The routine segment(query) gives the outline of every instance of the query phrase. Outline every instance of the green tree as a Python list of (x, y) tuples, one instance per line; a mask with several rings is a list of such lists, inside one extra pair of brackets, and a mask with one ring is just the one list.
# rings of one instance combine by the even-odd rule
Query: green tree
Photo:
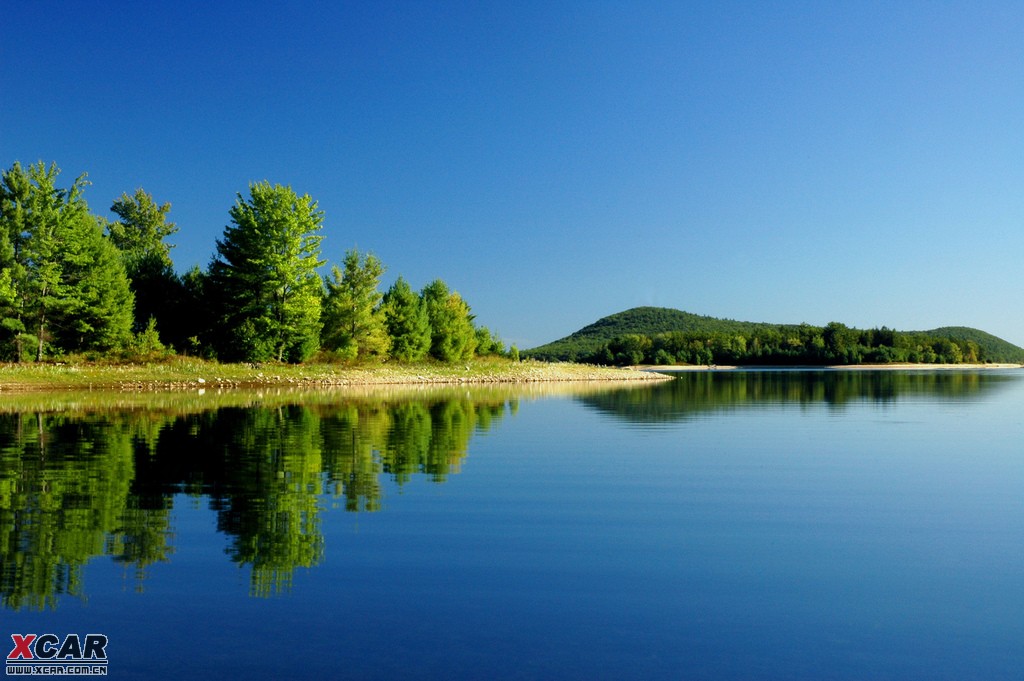
[(825, 328), (822, 335), (826, 353), (826, 358), (832, 361), (843, 363), (847, 363), (852, 355), (855, 354), (855, 332), (842, 323), (836, 322), (830, 322)]
[(15, 277), (15, 266), (3, 265), (0, 268), (0, 358), (18, 361), (23, 359), (23, 346), (27, 339), (24, 323), (21, 318), (18, 290), (18, 282)]
[[(23, 291), (26, 298), (23, 308), (37, 339), (36, 360), (42, 360), (48, 324), (53, 317), (61, 313), (66, 294), (65, 290), (60, 247), (69, 224), (83, 219), (86, 212), (81, 194), (85, 184), (85, 176), (80, 176), (68, 191), (63, 192), (56, 187), (56, 179), (59, 172), (53, 163), (48, 170), (40, 163), (29, 167), (25, 209), (21, 255), (26, 267)], [(10, 174), (20, 174), (21, 167), (16, 163)]]
[(961, 363), (963, 360), (963, 354), (959, 345), (948, 338), (941, 338), (935, 342), (934, 347), (935, 351), (938, 356), (937, 361), (941, 363)]
[(426, 310), (419, 296), (401, 276), (385, 294), (382, 303), (387, 331), (391, 339), (391, 356), (400, 361), (408, 362), (421, 360), (425, 357), (431, 346), (431, 329)]
[(303, 361), (316, 351), (319, 344), (322, 289), (322, 282), (316, 270), (324, 262), (319, 259), (323, 214), (308, 195), (299, 196), (290, 188), (265, 182), (250, 184), (250, 198), (245, 200), (240, 193), (230, 212), (232, 224), (225, 228), (223, 238), (217, 241), (217, 255), (209, 267), (210, 284), (217, 295), (222, 332), (218, 340), (219, 353), (223, 359), (242, 361)]
[(382, 295), (379, 290), (379, 283), (385, 269), (380, 260), (371, 253), (361, 257), (358, 251), (354, 249), (346, 253), (343, 262), (344, 269), (333, 266), (331, 275), (325, 278), (326, 296), (324, 300), (322, 341), (325, 348), (336, 351), (344, 358), (352, 360), (369, 356), (385, 356), (389, 350), (391, 342), (385, 326), (385, 314), (381, 306)]
[(610, 341), (608, 347), (612, 355), (614, 363), (621, 365), (635, 365), (643, 363), (652, 351), (654, 345), (651, 338), (643, 334), (625, 334)]
[(486, 326), (480, 326), (475, 329), (476, 343), (475, 353), (480, 356), (489, 355), (504, 355), (506, 351), (503, 343), (499, 337), (491, 332)]
[(26, 287), (26, 271), (20, 256), (26, 236), (25, 222), (30, 184), (28, 177), (17, 162), (12, 169), (4, 171), (0, 179), (0, 332), (3, 344), (0, 356), (18, 361), (24, 359), (25, 346), (32, 344), (32, 340), (25, 332), (22, 290)]
[[(170, 253), (172, 246), (164, 240), (178, 231), (177, 225), (167, 220), (171, 204), (156, 204), (151, 194), (140, 188), (131, 196), (124, 194), (114, 201), (110, 209), (120, 220), (106, 224), (110, 240), (121, 252), (135, 298), (134, 331), (139, 332), (147, 328), (151, 318), (155, 318), (157, 326), (168, 337), (173, 336), (182, 315), (182, 282), (175, 273)], [(180, 343), (181, 338), (173, 338)]]
[(140, 187), (131, 197), (126, 192), (114, 201), (110, 209), (121, 220), (108, 224), (107, 228), (112, 242), (123, 253), (130, 270), (135, 261), (151, 257), (168, 266), (173, 264), (170, 255), (171, 245), (163, 240), (179, 231), (174, 222), (168, 222), (167, 216), (171, 208), (170, 202), (158, 205), (150, 194)]
[(977, 363), (980, 361), (981, 353), (979, 344), (972, 340), (966, 340), (963, 345), (963, 361), (969, 363)]
[(450, 292), (446, 284), (438, 278), (426, 286), (421, 293), (431, 327), (431, 356), (442, 361), (449, 362), (472, 357), (476, 344), (476, 338), (469, 307), (457, 292)]
[(0, 323), (14, 343), (14, 356), (20, 359), (30, 332), (37, 361), (44, 357), (47, 342), (53, 342), (57, 350), (108, 349), (120, 346), (130, 339), (133, 299), (118, 250), (104, 236), (96, 217), (89, 213), (82, 193), (87, 184), (84, 173), (65, 190), (56, 186), (60, 171), (54, 163), (48, 166), (40, 162), (24, 169), (17, 163), (3, 174), (0, 192), (0, 262), (9, 273), (2, 283)]
[(126, 346), (132, 339), (133, 308), (134, 299), (120, 254), (103, 234), (99, 222), (88, 214), (62, 250), (64, 284), (66, 293), (63, 303), (63, 318), (55, 321), (54, 336), (61, 348), (69, 350), (92, 350), (105, 351)]

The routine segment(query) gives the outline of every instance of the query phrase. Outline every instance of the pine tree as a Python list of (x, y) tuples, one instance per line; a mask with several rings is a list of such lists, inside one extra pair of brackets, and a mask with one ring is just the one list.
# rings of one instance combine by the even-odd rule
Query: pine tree
[(65, 261), (63, 275), (67, 294), (63, 318), (55, 327), (54, 335), (60, 347), (71, 350), (95, 350), (104, 351), (123, 347), (130, 342), (133, 319), (133, 297), (120, 253), (103, 234), (99, 222), (92, 216), (86, 216), (64, 253)]
[[(23, 232), (18, 256), (25, 269), (24, 280), (21, 289), (26, 328), (34, 334), (36, 343), (36, 361), (43, 360), (49, 325), (63, 314), (68, 302), (63, 269), (62, 247), (74, 247), (70, 239), (71, 225), (80, 222), (87, 213), (82, 194), (85, 184), (85, 176), (80, 176), (66, 192), (55, 187), (59, 171), (54, 163), (48, 168), (40, 162), (29, 167), (27, 173), (27, 184), (17, 181), (13, 185), (28, 186), (20, 206)], [(16, 163), (9, 173), (13, 176), (23, 173), (21, 166)]]
[(217, 255), (210, 266), (210, 285), (218, 297), (221, 333), (217, 343), (221, 359), (241, 361), (263, 361), (270, 360), (300, 362), (308, 358), (319, 347), (322, 283), (316, 269), (324, 263), (319, 260), (323, 214), (308, 195), (299, 196), (290, 188), (265, 182), (250, 184), (250, 199), (244, 199), (240, 193), (230, 212), (232, 223), (225, 228), (223, 238), (217, 241)]
[(40, 161), (25, 170), (17, 163), (4, 173), (0, 195), (0, 258), (9, 274), (2, 283), (0, 306), (4, 307), (2, 325), (14, 338), (14, 355), (20, 359), (28, 339), (35, 343), (35, 358), (42, 361), (49, 341), (58, 350), (69, 351), (95, 349), (106, 350), (122, 346), (130, 337), (133, 299), (119, 254), (104, 236), (95, 216), (90, 214), (83, 196), (86, 180), (83, 174), (67, 190), (56, 187), (60, 171), (54, 163), (48, 167)]
[(154, 201), (152, 195), (140, 188), (131, 196), (124, 194), (112, 203), (110, 210), (121, 219), (106, 225), (110, 240), (121, 252), (135, 298), (134, 330), (139, 333), (148, 328), (150, 319), (155, 319), (157, 328), (179, 345), (183, 339), (177, 331), (185, 314), (182, 309), (183, 287), (182, 281), (175, 273), (170, 253), (172, 246), (164, 240), (178, 231), (177, 226), (166, 219), (172, 205), (166, 203), (159, 205)]
[(499, 337), (495, 335), (485, 326), (480, 326), (475, 329), (476, 346), (475, 353), (480, 356), (489, 355), (504, 355), (506, 351), (503, 343)]
[(162, 264), (169, 266), (173, 264), (169, 253), (173, 246), (165, 242), (166, 238), (176, 233), (178, 229), (174, 222), (167, 222), (167, 216), (171, 208), (171, 203), (157, 204), (150, 193), (139, 187), (131, 197), (126, 192), (112, 203), (110, 210), (121, 219), (108, 225), (109, 236), (114, 245), (124, 254), (129, 270), (133, 269), (134, 261), (149, 257), (155, 258)]
[(431, 347), (431, 329), (426, 310), (419, 296), (401, 276), (385, 294), (382, 303), (387, 331), (391, 339), (391, 356), (400, 361), (411, 362), (423, 359)]
[(25, 300), (21, 294), (25, 287), (27, 274), (21, 256), (26, 235), (25, 218), (31, 181), (17, 162), (10, 170), (4, 171), (0, 180), (0, 332), (2, 339), (0, 354), (4, 359), (20, 361), (24, 358), (26, 347), (33, 339), (26, 334), (23, 305)]
[(438, 278), (426, 286), (421, 293), (431, 327), (431, 342), (430, 355), (442, 361), (449, 362), (472, 357), (476, 344), (476, 338), (469, 306), (457, 292), (450, 292), (446, 284)]
[(379, 283), (385, 267), (375, 255), (368, 254), (361, 258), (357, 250), (347, 251), (343, 261), (344, 270), (334, 266), (330, 277), (325, 280), (327, 293), (324, 302), (323, 344), (325, 348), (337, 351), (341, 357), (352, 360), (369, 356), (385, 356), (390, 348), (391, 342), (385, 326), (385, 316), (380, 304), (383, 295), (379, 292)]

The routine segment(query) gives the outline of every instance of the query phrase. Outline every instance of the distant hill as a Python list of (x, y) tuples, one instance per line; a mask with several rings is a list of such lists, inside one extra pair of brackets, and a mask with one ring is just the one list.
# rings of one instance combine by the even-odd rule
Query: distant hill
[(559, 340), (525, 351), (526, 356), (549, 361), (575, 361), (588, 358), (611, 340), (629, 334), (641, 334), (649, 336), (667, 332), (734, 333), (746, 333), (759, 328), (775, 328), (779, 325), (733, 321), (690, 313), (671, 308), (651, 307), (636, 307), (600, 319)]
[(955, 327), (942, 327), (927, 331), (921, 332), (932, 336), (947, 337), (955, 341), (972, 341), (978, 344), (989, 360), (993, 362), (1024, 363), (1024, 349), (998, 337), (981, 330), (968, 327), (953, 326)]
[[(791, 351), (783, 345), (786, 339), (799, 338), (809, 344), (828, 336), (827, 328), (808, 325), (778, 324), (736, 321), (695, 314), (670, 308), (650, 307), (637, 307), (602, 318), (559, 340), (525, 351), (524, 356), (550, 361), (608, 361), (599, 359), (606, 348), (627, 336), (644, 336), (650, 339), (664, 338), (668, 333), (677, 337), (717, 339), (741, 337), (745, 340), (758, 339), (759, 345), (779, 341), (773, 351), (767, 348), (756, 357), (743, 356), (736, 358), (756, 361), (803, 361), (809, 359), (804, 349)], [(861, 356), (853, 353), (842, 363), (856, 363), (860, 361), (903, 361), (893, 353), (870, 352), (885, 343), (907, 347), (928, 346), (938, 339), (949, 339), (966, 349), (968, 341), (976, 344), (980, 361), (1024, 363), (1024, 349), (983, 331), (966, 327), (947, 327), (921, 332), (861, 331), (836, 324), (848, 337), (843, 341), (854, 347), (863, 342)], [(819, 347), (821, 363), (836, 360), (835, 356), (826, 356), (827, 350)], [(926, 360), (923, 355), (912, 361), (941, 361), (928, 355)], [(658, 348), (655, 342), (650, 349), (651, 355)], [(900, 336), (902, 341), (893, 341)]]

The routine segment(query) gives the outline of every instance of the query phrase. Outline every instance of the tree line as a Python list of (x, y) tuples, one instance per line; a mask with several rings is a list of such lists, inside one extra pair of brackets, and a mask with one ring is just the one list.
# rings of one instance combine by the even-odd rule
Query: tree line
[(467, 302), (439, 278), (417, 291), (400, 276), (386, 292), (379, 290), (385, 267), (375, 255), (351, 250), (324, 277), (321, 248), (324, 214), (310, 196), (267, 181), (250, 184), (248, 195), (238, 194), (208, 268), (193, 267), (180, 276), (175, 270), (166, 239), (179, 230), (168, 218), (170, 203), (159, 204), (143, 188), (117, 198), (109, 208), (115, 220), (91, 213), (83, 195), (88, 182), (84, 173), (66, 187), (58, 186), (59, 168), (41, 161), (26, 168), (16, 162), (0, 176), (0, 361), (40, 361), (67, 357), (149, 359), (180, 353), (231, 362), (279, 362), (383, 360), (452, 362), (482, 355), (518, 355), (486, 327), (478, 326)]
[(865, 330), (854, 329), (836, 321), (823, 327), (804, 324), (793, 327), (762, 327), (743, 333), (713, 332), (666, 332), (654, 334), (622, 334), (605, 343), (581, 361), (605, 365), (669, 364), (812, 365), (850, 365), (866, 363), (975, 363), (993, 361), (974, 340), (957, 339), (920, 332), (899, 332), (885, 327)]

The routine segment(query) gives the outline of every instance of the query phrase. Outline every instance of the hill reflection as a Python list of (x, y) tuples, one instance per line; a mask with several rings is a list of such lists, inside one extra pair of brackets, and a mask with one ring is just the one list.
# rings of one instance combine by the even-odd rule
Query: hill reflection
[(824, 404), (833, 409), (841, 409), (849, 403), (866, 401), (884, 403), (905, 399), (963, 400), (996, 390), (1019, 378), (1022, 374), (988, 370), (963, 371), (933, 370), (778, 370), (735, 370), (680, 372), (674, 380), (661, 382), (636, 390), (625, 390), (577, 396), (578, 401), (590, 408), (631, 423), (646, 424), (682, 421), (711, 413), (742, 409), (753, 409), (784, 404), (809, 405)]
[(83, 596), (82, 567), (100, 555), (124, 565), (135, 577), (135, 588), (143, 590), (150, 567), (173, 559), (175, 504), (206, 504), (226, 540), (228, 559), (249, 569), (251, 595), (268, 596), (288, 590), (296, 569), (320, 565), (324, 556), (322, 512), (335, 506), (354, 513), (382, 510), (388, 488), (422, 482), (438, 484), (463, 469), (473, 434), (490, 431), (519, 410), (521, 402), (555, 393), (568, 394), (587, 407), (626, 421), (644, 424), (684, 420), (709, 413), (788, 403), (807, 405), (823, 403), (836, 410), (853, 401), (889, 401), (911, 398), (962, 400), (1000, 389), (1020, 376), (997, 372), (779, 372), (699, 372), (651, 385), (580, 385), (428, 389), (174, 393), (147, 395), (114, 393), (0, 395), (0, 601), (8, 610), (55, 608), (63, 595)]

